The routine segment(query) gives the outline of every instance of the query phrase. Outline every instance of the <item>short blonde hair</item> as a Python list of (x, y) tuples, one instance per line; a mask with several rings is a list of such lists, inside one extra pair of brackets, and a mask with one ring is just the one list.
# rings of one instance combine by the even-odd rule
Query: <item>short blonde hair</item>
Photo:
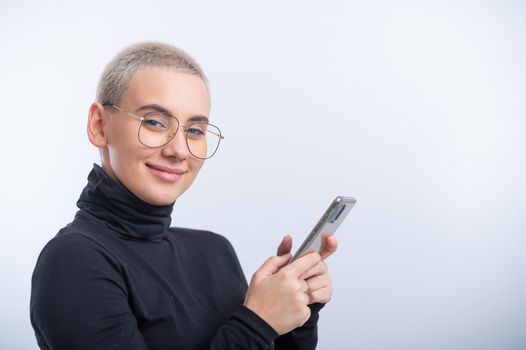
[(104, 104), (118, 104), (128, 86), (130, 80), (134, 73), (141, 68), (146, 67), (165, 67), (192, 74), (199, 76), (208, 88), (208, 81), (200, 66), (192, 57), (182, 50), (176, 47), (166, 44), (158, 42), (142, 42), (127, 47), (117, 54), (117, 55), (106, 67), (100, 78), (97, 91), (97, 102)]

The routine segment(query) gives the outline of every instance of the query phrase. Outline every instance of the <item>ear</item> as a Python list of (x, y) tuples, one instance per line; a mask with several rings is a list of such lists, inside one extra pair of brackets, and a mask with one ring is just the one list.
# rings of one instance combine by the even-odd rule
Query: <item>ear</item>
[(99, 148), (103, 148), (106, 147), (108, 142), (107, 137), (106, 127), (107, 121), (107, 116), (104, 112), (104, 107), (99, 102), (95, 102), (90, 105), (87, 127), (88, 138), (93, 145)]

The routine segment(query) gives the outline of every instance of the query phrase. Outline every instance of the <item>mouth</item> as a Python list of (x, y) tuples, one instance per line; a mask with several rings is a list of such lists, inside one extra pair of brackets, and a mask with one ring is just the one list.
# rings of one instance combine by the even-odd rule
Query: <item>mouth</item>
[(166, 182), (174, 183), (178, 181), (182, 176), (188, 172), (188, 170), (184, 170), (177, 168), (166, 166), (154, 164), (146, 164), (146, 165), (150, 172), (158, 178)]

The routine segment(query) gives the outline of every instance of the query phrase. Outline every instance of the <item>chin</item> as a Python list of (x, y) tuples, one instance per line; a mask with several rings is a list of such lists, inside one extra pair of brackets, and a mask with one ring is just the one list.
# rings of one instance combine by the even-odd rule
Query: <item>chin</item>
[(145, 196), (141, 196), (141, 199), (150, 204), (155, 205), (161, 206), (168, 205), (174, 203), (177, 199), (182, 193), (179, 189), (173, 189), (170, 191), (159, 191), (154, 193), (150, 192), (145, 194)]
[(151, 195), (141, 197), (142, 200), (150, 204), (158, 206), (163, 206), (171, 204), (175, 202), (177, 198), (176, 196), (170, 195), (172, 196), (164, 195), (153, 195), (149, 194)]

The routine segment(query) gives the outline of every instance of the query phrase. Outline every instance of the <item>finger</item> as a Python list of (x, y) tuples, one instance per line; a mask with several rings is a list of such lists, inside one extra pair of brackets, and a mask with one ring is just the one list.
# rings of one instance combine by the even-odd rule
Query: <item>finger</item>
[(338, 245), (337, 239), (332, 235), (325, 235), (324, 238), (325, 238), (323, 248), (320, 252), (321, 258), (324, 260), (334, 253), (337, 249)]
[(331, 278), (330, 275), (326, 274), (326, 275), (317, 276), (310, 278), (304, 281), (307, 283), (309, 292), (313, 292), (320, 289), (330, 287), (332, 286)]
[(280, 256), (290, 253), (290, 252), (292, 248), (292, 237), (289, 235), (285, 235), (287, 236), (284, 236), (278, 248), (277, 249), (277, 255)]
[(329, 302), (331, 300), (332, 296), (332, 289), (328, 287), (325, 287), (312, 292), (308, 292), (309, 301), (309, 305), (315, 303), (321, 303), (325, 304)]
[(321, 261), (321, 258), (319, 254), (315, 252), (311, 252), (297, 259), (288, 265), (281, 269), (285, 272), (290, 272), (293, 276), (298, 277), (315, 265)]
[(256, 272), (254, 275), (258, 279), (267, 277), (277, 272), (282, 266), (286, 265), (291, 258), (291, 254), (287, 254), (282, 256), (274, 256), (267, 259), (263, 264)]
[(302, 292), (303, 293), (308, 293), (309, 291), (309, 285), (306, 281), (302, 280), (303, 281), (300, 281), (298, 290)]
[(320, 261), (320, 262), (312, 267), (301, 275), (300, 274), (299, 279), (308, 279), (313, 277), (314, 276), (320, 275), (328, 273), (328, 268), (325, 262), (324, 261)]

